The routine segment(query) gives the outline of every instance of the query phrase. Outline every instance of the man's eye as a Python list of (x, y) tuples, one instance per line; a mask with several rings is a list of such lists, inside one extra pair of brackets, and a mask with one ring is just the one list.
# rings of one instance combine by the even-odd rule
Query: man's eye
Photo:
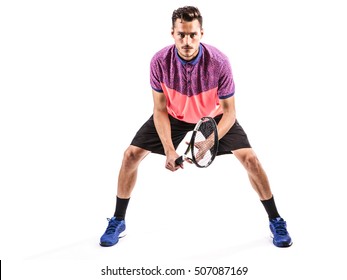
[(190, 37), (193, 38), (197, 35), (195, 34), (190, 34)]

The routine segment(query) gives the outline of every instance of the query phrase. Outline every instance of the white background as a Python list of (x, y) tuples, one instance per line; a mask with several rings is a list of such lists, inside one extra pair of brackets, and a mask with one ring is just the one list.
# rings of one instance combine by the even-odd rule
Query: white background
[[(106, 279), (99, 273), (105, 266), (136, 268), (143, 266), (180, 267), (193, 270), (195, 266), (247, 266), (250, 272), (241, 279), (291, 279), (301, 276), (312, 279), (319, 276), (340, 279), (346, 276), (340, 256), (346, 252), (345, 198), (346, 120), (346, 87), (347, 44), (345, 39), (347, 22), (342, 1), (170, 1), (74, 1), (1, 1), (0, 8), (0, 213), (1, 217), (0, 250), (4, 279), (101, 279)], [(197, 5), (203, 14), (205, 34), (203, 41), (219, 48), (230, 58), (236, 85), (236, 104), (238, 118), (268, 174), (280, 214), (286, 219), (295, 244), (289, 249), (278, 249), (271, 244), (266, 214), (255, 193), (251, 188), (244, 170), (232, 155), (220, 157), (205, 171), (189, 165), (174, 174), (164, 169), (164, 157), (150, 154), (140, 166), (138, 182), (130, 202), (127, 215), (128, 235), (113, 248), (100, 248), (98, 242), (114, 209), (117, 178), (123, 152), (140, 126), (152, 113), (152, 100), (149, 82), (149, 61), (155, 52), (173, 42), (170, 33), (172, 10), (185, 5)], [(196, 279), (191, 275), (185, 279)]]

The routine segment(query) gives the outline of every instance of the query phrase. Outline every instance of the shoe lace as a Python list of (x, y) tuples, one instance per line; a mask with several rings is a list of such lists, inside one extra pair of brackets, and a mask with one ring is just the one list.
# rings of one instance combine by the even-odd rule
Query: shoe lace
[(106, 234), (111, 234), (115, 232), (118, 224), (116, 220), (112, 220), (109, 218), (106, 219), (109, 221), (109, 224), (106, 230)]
[(286, 222), (284, 221), (277, 221), (274, 225), (275, 230), (278, 235), (287, 235), (288, 233), (286, 227)]

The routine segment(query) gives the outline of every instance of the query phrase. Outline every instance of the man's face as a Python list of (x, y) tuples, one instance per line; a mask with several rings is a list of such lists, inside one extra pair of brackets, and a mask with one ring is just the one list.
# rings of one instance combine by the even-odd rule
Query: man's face
[(177, 19), (171, 34), (175, 41), (175, 45), (178, 51), (179, 56), (184, 59), (188, 61), (194, 59), (197, 54), (198, 54), (200, 41), (203, 35), (203, 30), (200, 25), (199, 21), (196, 19), (190, 22), (187, 22), (180, 19)]

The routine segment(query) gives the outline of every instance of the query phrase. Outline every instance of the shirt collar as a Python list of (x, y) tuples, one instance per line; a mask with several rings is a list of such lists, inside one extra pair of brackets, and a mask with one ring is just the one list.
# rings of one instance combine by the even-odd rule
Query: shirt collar
[(177, 48), (175, 46), (175, 52), (176, 56), (180, 62), (184, 65), (188, 64), (192, 65), (196, 65), (201, 57), (202, 55), (202, 46), (200, 43), (199, 47), (199, 51), (198, 54), (193, 60), (187, 61), (181, 58), (178, 54)]

